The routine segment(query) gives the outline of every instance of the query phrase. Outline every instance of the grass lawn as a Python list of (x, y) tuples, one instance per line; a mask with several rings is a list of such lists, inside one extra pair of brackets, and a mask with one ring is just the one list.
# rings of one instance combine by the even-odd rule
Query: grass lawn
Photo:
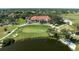
[(31, 38), (44, 37), (48, 37), (48, 33), (46, 32), (49, 27), (46, 25), (28, 25), (30, 26), (26, 26), (24, 27), (19, 29), (19, 30), (14, 33), (12, 33), (14, 34), (9, 37), (13, 37), (13, 35), (18, 34), (18, 36), (13, 38), (16, 40), (16, 41), (22, 39), (20, 40), (27, 38)]
[(75, 13), (71, 14), (63, 15), (63, 17), (70, 19), (72, 21), (74, 22), (72, 23), (79, 23), (79, 13)]
[(4, 27), (0, 27), (0, 38), (4, 36), (5, 36)]
[(11, 25), (7, 25), (5, 26), (0, 27), (0, 38), (4, 37), (6, 35), (4, 29), (5, 28), (7, 28), (7, 31), (11, 31), (18, 26), (14, 25), (13, 26)]

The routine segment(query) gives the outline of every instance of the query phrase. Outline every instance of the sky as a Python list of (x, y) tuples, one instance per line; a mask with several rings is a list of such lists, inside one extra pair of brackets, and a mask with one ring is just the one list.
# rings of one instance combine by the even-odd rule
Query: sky
[(79, 8), (79, 0), (0, 0), (0, 8)]

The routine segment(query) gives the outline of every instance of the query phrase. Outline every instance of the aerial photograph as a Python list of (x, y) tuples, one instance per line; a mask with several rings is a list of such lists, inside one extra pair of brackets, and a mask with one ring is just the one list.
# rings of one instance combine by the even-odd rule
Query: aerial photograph
[(75, 9), (73, 8), (69, 9), (65, 8), (0, 8), (0, 51), (79, 51), (79, 9)]

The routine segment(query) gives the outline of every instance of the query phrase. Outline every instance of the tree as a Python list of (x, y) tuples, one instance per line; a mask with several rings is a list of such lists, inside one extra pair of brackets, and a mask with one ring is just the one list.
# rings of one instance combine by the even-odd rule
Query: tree
[(54, 39), (59, 40), (61, 37), (61, 32), (58, 31), (61, 31), (56, 29), (58, 28), (54, 27), (55, 28), (49, 28), (47, 31), (47, 32), (50, 38), (51, 37)]
[(8, 29), (6, 28), (4, 28), (5, 33)]
[(72, 32), (69, 30), (59, 28), (56, 26), (52, 28), (50, 27), (47, 32), (50, 38), (51, 36), (52, 38), (57, 40), (60, 39), (65, 39), (70, 40), (72, 36), (71, 37)]
[(50, 23), (55, 25), (55, 24), (59, 25), (63, 24), (63, 18), (59, 16), (55, 15), (55, 17), (54, 15), (52, 20), (50, 20)]
[(8, 38), (2, 41), (4, 42), (1, 44), (3, 44), (2, 47), (4, 47), (12, 44), (16, 41), (12, 38)]
[(26, 20), (22, 18), (19, 18), (17, 21), (18, 24), (22, 24), (26, 23)]

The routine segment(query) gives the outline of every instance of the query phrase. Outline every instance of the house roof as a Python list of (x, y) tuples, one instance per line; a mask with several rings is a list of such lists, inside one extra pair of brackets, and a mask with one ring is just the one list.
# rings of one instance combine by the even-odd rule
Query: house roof
[(31, 20), (44, 20), (47, 21), (52, 19), (48, 16), (33, 16), (32, 15)]

